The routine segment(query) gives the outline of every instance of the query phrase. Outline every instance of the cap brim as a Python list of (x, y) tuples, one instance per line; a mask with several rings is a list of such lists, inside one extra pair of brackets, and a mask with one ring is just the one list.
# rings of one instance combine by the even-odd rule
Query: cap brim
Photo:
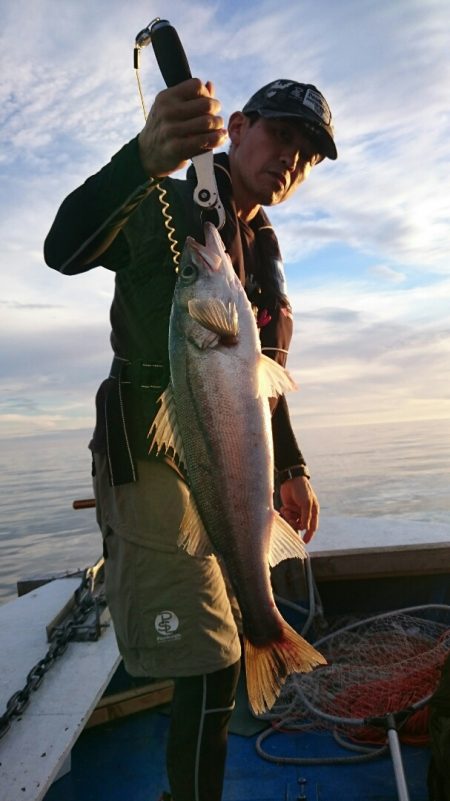
[(332, 137), (325, 127), (319, 124), (316, 119), (306, 113), (298, 114), (294, 114), (290, 112), (284, 112), (267, 109), (258, 109), (257, 112), (260, 116), (267, 118), (290, 118), (295, 120), (307, 122), (310, 125), (314, 126), (316, 137), (321, 149), (320, 153), (332, 160), (336, 160), (338, 156), (336, 145)]

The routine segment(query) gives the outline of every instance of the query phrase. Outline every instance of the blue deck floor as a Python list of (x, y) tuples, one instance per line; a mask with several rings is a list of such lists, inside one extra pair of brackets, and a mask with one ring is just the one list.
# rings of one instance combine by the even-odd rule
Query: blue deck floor
[[(72, 753), (72, 771), (54, 784), (45, 797), (45, 801), (157, 801), (163, 788), (167, 788), (164, 764), (164, 745), (168, 724), (168, 715), (155, 712), (144, 712), (125, 719), (88, 730), (81, 736)], [(387, 755), (375, 761), (349, 766), (299, 766), (276, 764), (259, 757), (255, 749), (256, 734), (251, 737), (231, 735), (230, 740), (223, 801), (297, 801), (300, 793), (298, 779), (305, 778), (306, 801), (398, 801), (391, 758)], [(278, 756), (328, 756), (343, 752), (328, 735), (306, 735), (298, 733), (272, 735), (264, 744), (265, 751)], [(426, 749), (402, 746), (402, 753), (411, 801), (427, 801), (426, 778), (429, 755)]]

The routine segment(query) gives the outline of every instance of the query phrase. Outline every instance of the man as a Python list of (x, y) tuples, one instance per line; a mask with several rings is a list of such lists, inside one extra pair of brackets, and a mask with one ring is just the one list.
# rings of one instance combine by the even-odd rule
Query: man
[[(223, 145), (227, 136), (212, 85), (193, 78), (158, 94), (141, 134), (122, 148), (104, 168), (64, 200), (44, 246), (48, 265), (70, 275), (101, 265), (116, 272), (116, 287), (111, 309), (113, 361), (110, 374), (97, 393), (97, 421), (92, 444), (98, 519), (104, 542), (107, 596), (125, 666), (132, 675), (174, 676), (175, 687), (167, 754), (167, 769), (173, 801), (221, 801), (228, 723), (233, 706), (240, 661), (240, 643), (223, 577), (215, 557), (192, 558), (177, 547), (178, 528), (188, 501), (188, 488), (176, 465), (167, 457), (149, 456), (147, 435), (158, 406), (158, 399), (169, 380), (168, 323), (179, 255), (187, 234), (202, 239), (202, 219), (192, 199), (196, 179), (191, 166), (184, 181), (169, 177), (194, 155)], [(292, 320), (276, 238), (262, 207), (276, 205), (290, 197), (322, 158), (337, 158), (328, 104), (314, 86), (280, 79), (260, 89), (241, 110), (231, 115), (228, 128), (231, 150), (215, 157), (217, 182), (227, 218), (221, 234), (235, 268), (256, 310), (263, 350), (284, 365), (292, 333)], [(317, 527), (319, 506), (291, 426), (284, 396), (272, 408), (274, 451), (282, 513), (308, 542)]]

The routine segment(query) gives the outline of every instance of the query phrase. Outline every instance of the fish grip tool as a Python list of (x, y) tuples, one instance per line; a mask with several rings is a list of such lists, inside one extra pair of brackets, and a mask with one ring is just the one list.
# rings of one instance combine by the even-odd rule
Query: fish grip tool
[[(135, 42), (134, 59), (134, 67), (138, 69), (140, 48), (145, 47), (151, 42), (159, 68), (167, 87), (172, 87), (192, 77), (188, 61), (183, 47), (177, 32), (169, 21), (156, 18), (145, 28), (137, 34)], [(194, 201), (208, 216), (209, 221), (214, 222), (210, 215), (215, 214), (216, 220), (215, 226), (220, 230), (225, 222), (225, 212), (219, 196), (214, 170), (213, 151), (207, 151), (191, 158), (197, 177), (197, 183), (193, 197)]]

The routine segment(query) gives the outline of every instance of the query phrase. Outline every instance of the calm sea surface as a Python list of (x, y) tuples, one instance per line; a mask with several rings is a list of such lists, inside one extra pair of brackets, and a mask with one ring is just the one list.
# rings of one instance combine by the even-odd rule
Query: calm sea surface
[[(298, 437), (313, 474), (313, 483), (321, 503), (322, 514), (345, 517), (393, 517), (425, 523), (431, 534), (434, 524), (448, 525), (450, 538), (450, 420), (440, 420), (308, 430)], [(101, 546), (95, 520), (95, 510), (73, 511), (73, 499), (92, 497), (90, 470), (89, 431), (77, 431), (0, 441), (0, 602), (15, 596), (17, 579), (67, 571), (86, 566), (101, 554)]]

